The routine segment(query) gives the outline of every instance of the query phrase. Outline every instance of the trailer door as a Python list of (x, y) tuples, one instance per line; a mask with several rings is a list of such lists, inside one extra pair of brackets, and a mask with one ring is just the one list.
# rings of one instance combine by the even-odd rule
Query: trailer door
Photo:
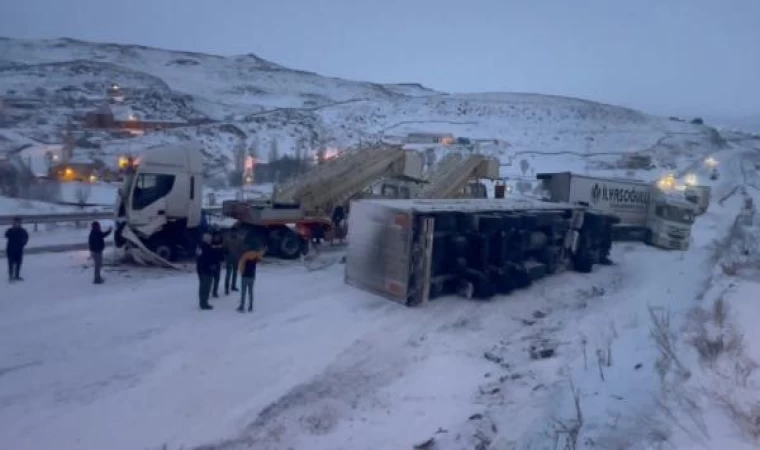
[(383, 296), (394, 301), (404, 304), (409, 302), (411, 250), (414, 229), (413, 214), (408, 211), (398, 210), (370, 202), (354, 201), (351, 205), (351, 212), (348, 217), (349, 245), (346, 257), (345, 281), (349, 284)]

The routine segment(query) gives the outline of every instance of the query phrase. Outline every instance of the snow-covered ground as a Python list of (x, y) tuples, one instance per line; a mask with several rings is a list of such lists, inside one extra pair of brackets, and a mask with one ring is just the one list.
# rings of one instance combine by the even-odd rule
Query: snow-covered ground
[[(25, 283), (0, 285), (0, 341), (10, 343), (0, 347), (0, 439), (18, 449), (62, 448), (91, 449), (180, 448), (213, 443), (219, 449), (400, 449), (433, 437), (439, 449), (475, 448), (478, 442), (491, 442), (492, 448), (550, 448), (574, 429), (575, 411), (569, 383), (576, 387), (583, 418), (577, 448), (648, 448), (661, 435), (685, 449), (693, 445), (658, 408), (662, 384), (657, 371), (658, 347), (651, 338), (651, 311), (671, 310), (673, 330), (681, 326), (705, 289), (716, 285), (714, 242), (727, 233), (742, 202), (738, 194), (721, 204), (716, 201), (742, 180), (747, 149), (735, 148), (721, 153), (722, 177), (715, 186), (711, 209), (696, 222), (692, 248), (687, 252), (665, 252), (637, 244), (616, 244), (613, 266), (596, 268), (592, 274), (565, 273), (545, 280), (524, 291), (483, 303), (445, 297), (423, 308), (408, 309), (344, 285), (340, 263), (312, 273), (296, 263), (273, 262), (262, 265), (256, 288), (256, 312), (239, 315), (234, 296), (214, 299), (215, 310), (204, 314), (197, 310), (195, 275), (124, 267), (106, 268), (107, 284), (93, 287), (86, 252), (28, 256), (24, 266)], [(753, 284), (736, 284), (726, 299), (736, 306), (744, 327), (756, 312), (749, 298)], [(706, 448), (739, 448), (740, 437), (732, 445), (708, 440)], [(552, 357), (534, 359), (532, 349), (554, 349)]]

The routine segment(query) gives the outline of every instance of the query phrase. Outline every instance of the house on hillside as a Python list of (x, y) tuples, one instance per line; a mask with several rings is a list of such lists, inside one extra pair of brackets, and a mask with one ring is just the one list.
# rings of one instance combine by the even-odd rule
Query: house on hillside
[(411, 144), (449, 144), (455, 142), (455, 138), (451, 133), (418, 132), (408, 133), (405, 139), (405, 142)]
[(139, 132), (172, 128), (189, 125), (187, 122), (179, 120), (147, 120), (142, 118), (129, 105), (117, 105), (105, 104), (94, 110), (85, 114), (84, 122), (88, 128), (118, 130), (125, 130)]
[(110, 168), (102, 160), (95, 160), (83, 157), (74, 157), (67, 162), (62, 162), (52, 165), (50, 169), (50, 177), (59, 181), (69, 182), (74, 181), (89, 181), (91, 182), (101, 180), (110, 181), (118, 178), (118, 173)]
[(85, 126), (89, 128), (115, 128), (115, 122), (114, 115), (109, 105), (105, 104), (95, 110), (86, 113), (84, 118)]
[(42, 102), (41, 99), (12, 96), (0, 97), (0, 125), (10, 122), (13, 122), (28, 117), (37, 109), (41, 106)]

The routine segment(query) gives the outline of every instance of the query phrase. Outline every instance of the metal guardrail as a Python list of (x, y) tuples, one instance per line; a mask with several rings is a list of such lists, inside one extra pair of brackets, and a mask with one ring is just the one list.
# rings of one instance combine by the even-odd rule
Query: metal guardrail
[(29, 224), (55, 223), (74, 222), (79, 222), (99, 220), (111, 219), (115, 216), (113, 212), (106, 211), (102, 212), (85, 212), (65, 213), (43, 214), (30, 214), (4, 215), (0, 216), (0, 226), (5, 225), (10, 225), (15, 217), (21, 218), (22, 223)]
[[(84, 212), (62, 213), (37, 214), (0, 215), (0, 226), (6, 226), (11, 224), (14, 218), (19, 217), (24, 224), (66, 223), (114, 219), (114, 211), (98, 211), (96, 212)], [(221, 214), (222, 206), (203, 207), (205, 212), (216, 214)]]

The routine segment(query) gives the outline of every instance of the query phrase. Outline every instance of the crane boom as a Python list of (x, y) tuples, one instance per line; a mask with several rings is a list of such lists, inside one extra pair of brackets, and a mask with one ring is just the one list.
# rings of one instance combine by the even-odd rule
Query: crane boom
[(430, 178), (429, 183), (418, 193), (417, 198), (446, 199), (457, 198), (470, 180), (481, 178), (494, 180), (499, 178), (499, 163), (497, 159), (479, 154), (474, 154), (464, 158), (451, 157), (447, 160), (443, 160)]
[(348, 152), (329, 161), (276, 190), (273, 196), (273, 201), (279, 203), (298, 203), (303, 211), (310, 215), (323, 214), (330, 214), (333, 207), (346, 201), (373, 182), (384, 177), (395, 177), (419, 180), (422, 179), (422, 157), (416, 152), (404, 150), (401, 146), (384, 145), (360, 151)]

